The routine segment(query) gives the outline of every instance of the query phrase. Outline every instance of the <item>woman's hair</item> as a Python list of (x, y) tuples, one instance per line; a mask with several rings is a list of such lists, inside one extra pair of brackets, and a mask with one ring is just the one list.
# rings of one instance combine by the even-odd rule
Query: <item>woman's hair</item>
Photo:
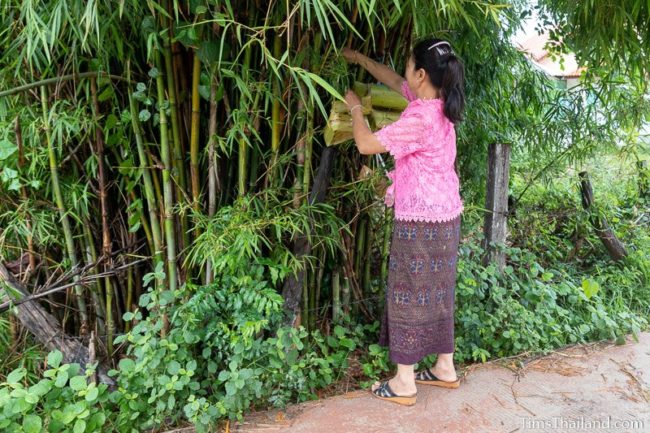
[(426, 71), (432, 84), (441, 90), (441, 95), (444, 101), (444, 112), (448, 119), (455, 124), (463, 120), (462, 115), (465, 103), (464, 86), (464, 68), (463, 64), (453, 51), (450, 44), (443, 40), (435, 38), (427, 38), (416, 43), (412, 51), (416, 70), (422, 68)]

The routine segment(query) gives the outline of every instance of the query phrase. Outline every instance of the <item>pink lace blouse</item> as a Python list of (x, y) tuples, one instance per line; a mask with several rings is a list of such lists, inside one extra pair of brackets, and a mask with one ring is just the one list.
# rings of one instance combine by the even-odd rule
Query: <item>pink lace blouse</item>
[(385, 194), (385, 204), (395, 208), (395, 219), (415, 221), (450, 221), (461, 213), (464, 208), (459, 189), (459, 180), (454, 168), (456, 153), (456, 137), (454, 125), (443, 113), (443, 101), (439, 99), (431, 100), (418, 99), (410, 90), (406, 80), (402, 82), (401, 93), (410, 102), (397, 121), (378, 130), (374, 134), (395, 159), (395, 169), (387, 173), (392, 182)]

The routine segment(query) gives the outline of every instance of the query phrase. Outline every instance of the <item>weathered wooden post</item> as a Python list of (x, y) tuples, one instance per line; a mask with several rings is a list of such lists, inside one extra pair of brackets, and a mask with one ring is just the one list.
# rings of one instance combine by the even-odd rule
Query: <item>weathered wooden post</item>
[(505, 253), (493, 245), (505, 245), (507, 230), (508, 192), (510, 145), (501, 143), (492, 143), (488, 150), (488, 166), (486, 200), (486, 212), (484, 222), (484, 237), (483, 244), (484, 254), (482, 260), (483, 265), (487, 266), (490, 262), (496, 263), (499, 270), (503, 271), (505, 264)]
[[(8, 307), (25, 329), (31, 333), (37, 341), (41, 343), (47, 350), (59, 350), (62, 354), (64, 363), (78, 363), (83, 369), (94, 362), (94, 354), (75, 337), (67, 335), (57, 320), (29, 294), (26, 288), (19, 283), (8, 269), (0, 261), (0, 305), (8, 303)], [(116, 383), (108, 374), (109, 367), (100, 363), (97, 368), (97, 372), (100, 382), (111, 386)]]

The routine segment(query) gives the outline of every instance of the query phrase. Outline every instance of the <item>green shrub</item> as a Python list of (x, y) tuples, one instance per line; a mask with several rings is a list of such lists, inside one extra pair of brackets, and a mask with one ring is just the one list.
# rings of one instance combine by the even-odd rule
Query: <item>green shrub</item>
[(105, 431), (107, 417), (104, 406), (108, 399), (107, 385), (102, 384), (98, 385), (88, 380), (94, 371), (94, 367), (82, 372), (78, 364), (61, 364), (62, 358), (61, 352), (55, 351), (48, 355), (48, 369), (44, 371), (42, 379), (32, 386), (25, 386), (23, 382), (27, 371), (23, 368), (14, 369), (7, 377), (6, 381), (0, 384), (0, 431), (12, 432), (38, 433), (45, 431), (56, 433), (79, 433)]

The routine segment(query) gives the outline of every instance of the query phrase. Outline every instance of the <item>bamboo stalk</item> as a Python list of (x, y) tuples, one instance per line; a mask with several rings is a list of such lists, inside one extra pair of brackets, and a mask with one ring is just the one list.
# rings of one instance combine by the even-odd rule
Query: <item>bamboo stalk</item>
[[(211, 218), (216, 212), (217, 198), (216, 196), (220, 185), (219, 180), (218, 165), (216, 159), (216, 152), (215, 143), (217, 131), (217, 103), (216, 99), (217, 93), (217, 82), (215, 70), (213, 71), (211, 80), (210, 95), (210, 108), (208, 128), (209, 139), (208, 143), (208, 214)], [(207, 285), (213, 281), (213, 273), (211, 261), (207, 259), (204, 282)]]
[[(275, 187), (275, 183), (279, 178), (280, 168), (278, 165), (278, 160), (280, 148), (280, 135), (282, 130), (283, 124), (281, 117), (281, 109), (280, 102), (282, 99), (282, 91), (280, 87), (280, 77), (272, 77), (273, 83), (272, 87), (273, 91), (272, 114), (272, 122), (271, 145), (272, 154), (271, 159), (270, 182), (271, 187)], [(277, 32), (274, 39), (273, 54), (275, 58), (280, 58), (281, 48), (281, 36)]]
[(310, 313), (309, 310), (308, 297), (309, 299), (308, 293), (309, 269), (305, 267), (304, 273), (304, 277), (302, 281), (302, 310), (300, 323), (309, 331), (309, 317)]
[(107, 356), (112, 359), (113, 353), (113, 337), (115, 330), (115, 325), (113, 317), (113, 312), (112, 308), (113, 304), (113, 289), (110, 277), (105, 277), (105, 288), (106, 290), (105, 295), (106, 327), (106, 334)]
[[(243, 197), (246, 193), (247, 173), (247, 162), (248, 146), (244, 133), (238, 140), (238, 195)], [(246, 49), (244, 57), (244, 62), (242, 66), (242, 75), (246, 81), (249, 75), (248, 72), (252, 54), (252, 50), (249, 45)], [(244, 111), (246, 102), (241, 95), (240, 100), (240, 109)], [(246, 130), (245, 135), (250, 136), (250, 131)], [(256, 101), (259, 95), (258, 92), (256, 95)]]
[[(256, 146), (252, 146), (248, 152), (249, 156), (247, 159), (247, 165), (250, 167), (249, 172), (249, 191), (253, 191), (257, 183), (258, 175), (257, 177), (260, 156)], [(252, 111), (253, 117), (253, 129), (259, 133), (260, 131), (260, 124), (259, 105), (261, 98), (261, 92), (257, 92), (254, 99)]]
[(310, 309), (312, 312), (310, 325), (310, 329), (316, 329), (316, 320), (318, 317), (318, 302), (320, 295), (321, 286), (325, 268), (325, 261), (326, 253), (325, 249), (321, 249), (320, 258), (318, 265), (318, 269), (316, 274), (315, 283), (312, 287), (313, 287), (313, 291), (310, 297)]
[[(133, 267), (129, 266), (127, 269), (127, 294), (125, 304), (125, 311), (127, 312), (131, 311), (133, 299), (133, 290), (134, 282), (133, 280), (134, 276)], [(125, 332), (129, 332), (131, 328), (131, 321), (125, 323), (125, 327), (124, 325)], [(134, 234), (129, 232), (129, 238), (131, 238), (131, 242), (133, 242)]]
[[(175, 176), (178, 180), (178, 187), (184, 189), (187, 187), (183, 154), (181, 145), (178, 107), (176, 87), (176, 79), (172, 65), (173, 55), (171, 48), (171, 44), (173, 24), (170, 18), (168, 21), (163, 14), (160, 14), (162, 27), (167, 27), (166, 35), (162, 38), (163, 46), (163, 54), (165, 70), (165, 77), (167, 88), (170, 111), (171, 128), (173, 139), (170, 146), (173, 150), (173, 159), (172, 164)], [(164, 2), (164, 8), (173, 16), (172, 9), (175, 5), (166, 0)]]
[[(381, 259), (380, 276), (380, 283), (383, 287), (387, 279), (387, 268), (390, 252), (390, 246), (392, 230), (392, 224), (384, 224), (383, 239), (381, 251)], [(384, 221), (388, 222), (388, 214), (392, 211), (387, 207), (385, 210)]]
[[(140, 215), (140, 221), (141, 227), (144, 232), (148, 248), (148, 251), (154, 252), (155, 250), (152, 231), (149, 225), (149, 223), (143, 211)], [(129, 192), (129, 197), (132, 203), (138, 199), (136, 195), (134, 189)], [(129, 221), (132, 217), (132, 213), (128, 211), (127, 218)]]
[[(49, 112), (46, 86), (41, 86), (40, 89), (42, 114), (43, 118), (43, 127), (47, 144), (52, 185), (55, 203), (56, 202), (65, 238), (67, 252), (72, 268), (76, 269), (79, 265), (76, 254), (73, 235), (64, 202), (59, 181), (58, 172), (58, 165), (56, 159), (56, 155), (50, 132), (48, 113)], [(80, 334), (84, 335), (89, 330), (88, 315), (87, 307), (85, 302), (83, 288), (80, 284), (75, 284), (74, 289), (75, 297), (78, 305), (81, 324)], [(76, 273), (73, 278), (76, 283), (79, 281), (79, 277)]]
[(368, 221), (366, 225), (365, 244), (364, 252), (363, 256), (364, 258), (363, 265), (363, 283), (362, 285), (364, 298), (368, 297), (371, 293), (371, 272), (373, 237), (374, 232), (372, 226), (372, 222), (369, 215), (368, 217)]
[[(312, 170), (313, 142), (315, 127), (314, 126), (314, 115), (315, 105), (311, 98), (307, 107), (307, 116), (306, 133), (304, 154), (303, 183), (303, 193), (307, 198), (310, 190)], [(323, 35), (319, 32), (317, 32), (314, 37), (314, 49), (316, 52), (320, 52), (320, 48), (322, 44)]]
[(343, 281), (342, 285), (341, 304), (341, 310), (343, 314), (350, 315), (351, 313), (351, 308), (350, 300), (351, 296), (350, 291), (350, 282), (348, 277), (345, 271), (344, 272)]
[(302, 178), (303, 188), (302, 192), (305, 197), (306, 201), (311, 187), (312, 160), (313, 150), (314, 126), (314, 104), (312, 103), (307, 109), (307, 117), (305, 135), (306, 133), (304, 144), (304, 160), (302, 168), (303, 180)]
[(309, 313), (305, 320), (305, 326), (307, 330), (312, 330), (312, 323), (315, 323), (314, 318), (315, 312), (312, 308), (312, 301), (314, 293), (315, 281), (316, 273), (315, 269), (309, 269), (306, 280), (307, 280), (307, 288), (306, 292), (307, 296), (304, 300), (306, 308)]
[[(249, 173), (248, 186), (248, 191), (254, 191), (257, 185), (259, 167), (260, 163), (260, 156), (258, 151), (255, 146), (250, 149), (249, 165), (250, 165)], [(260, 130), (260, 116), (256, 115), (254, 121), (254, 129), (258, 131)]]
[[(170, 114), (168, 121), (171, 120), (171, 131), (167, 131), (171, 135), (170, 146), (170, 150), (173, 156), (170, 168), (176, 193), (177, 200), (181, 201), (186, 194), (187, 188), (187, 178), (185, 170), (185, 159), (180, 137), (179, 117), (176, 88), (176, 78), (172, 64), (173, 56), (171, 48), (171, 42), (173, 26), (171, 19), (167, 20), (163, 14), (159, 14), (162, 22), (162, 27), (167, 27), (167, 34), (162, 37), (163, 47), (162, 53), (164, 62), (165, 72), (162, 78), (166, 81)], [(179, 221), (181, 228), (179, 235), (179, 240), (178, 251), (183, 251), (186, 246), (190, 245), (190, 237), (187, 217), (185, 211), (175, 216)], [(173, 16), (173, 9), (176, 5), (165, 0), (164, 5), (165, 9), (169, 11), (171, 16)], [(160, 66), (159, 69), (162, 73)]]
[[(94, 119), (96, 150), (97, 155), (100, 207), (102, 227), (102, 256), (104, 257), (103, 268), (103, 272), (109, 273), (113, 268), (112, 249), (112, 244), (108, 220), (107, 195), (105, 174), (104, 171), (104, 148), (103, 131), (99, 123), (100, 114), (97, 93), (96, 79), (93, 76), (90, 81), (92, 104), (92, 108)], [(106, 327), (107, 331), (107, 345), (108, 357), (111, 358), (113, 353), (112, 339), (115, 327), (112, 321), (112, 316), (109, 313)], [(106, 311), (110, 312), (112, 308), (112, 298), (108, 296), (109, 292), (112, 296), (110, 276), (105, 277), (106, 293), (107, 293), (106, 302)]]
[[(173, 187), (171, 179), (171, 169), (170, 150), (168, 140), (168, 122), (164, 106), (165, 95), (164, 94), (164, 83), (162, 73), (159, 73), (156, 78), (160, 121), (160, 139), (161, 157), (163, 165), (162, 173), (164, 194), (163, 198), (164, 206), (164, 218), (166, 245), (167, 249), (168, 289), (173, 292), (177, 289), (177, 285), (176, 244), (175, 239), (173, 205)], [(155, 49), (156, 65), (160, 66), (160, 53)]]
[[(95, 310), (95, 315), (97, 326), (99, 331), (103, 336), (106, 332), (106, 325), (105, 327), (106, 313), (105, 306), (103, 302), (101, 280), (97, 279), (91, 283), (91, 295)], [(90, 224), (86, 219), (83, 228), (85, 239), (86, 263), (97, 263), (97, 253), (95, 248), (93, 235), (90, 229)], [(94, 265), (93, 270), (97, 275), (99, 273), (99, 269)]]
[[(163, 165), (161, 161), (150, 151), (148, 145), (145, 149), (147, 161), (147, 166), (153, 169), (151, 178), (155, 193), (155, 197), (163, 198), (163, 188), (161, 184), (161, 181)], [(158, 207), (156, 214), (158, 217), (158, 226), (161, 227), (164, 225), (164, 200), (157, 200), (156, 203)], [(161, 246), (164, 242), (162, 240), (163, 239), (162, 228), (160, 232), (161, 237)]]
[(340, 320), (342, 312), (341, 309), (341, 297), (340, 274), (338, 268), (333, 271), (332, 276), (332, 298), (333, 302), (332, 315), (332, 321), (337, 324)]
[[(36, 260), (34, 252), (35, 251), (32, 231), (32, 217), (28, 212), (25, 219), (27, 231), (28, 259), (28, 268), (25, 273), (25, 280), (29, 279), (30, 275), (36, 269)], [(22, 130), (19, 116), (16, 116), (14, 124), (14, 129), (16, 140), (16, 144), (18, 151), (18, 166), (21, 170), (25, 164), (24, 151), (22, 135)], [(24, 201), (28, 201), (28, 194), (25, 186), (21, 185), (20, 189), (21, 195)]]
[[(139, 161), (140, 167), (144, 181), (144, 188), (145, 198), (147, 205), (154, 249), (152, 250), (154, 270), (158, 263), (163, 261), (163, 252), (161, 228), (159, 222), (159, 204), (157, 198), (161, 196), (160, 189), (154, 187), (154, 180), (157, 181), (157, 176), (153, 176), (153, 181), (150, 170), (150, 163), (145, 150), (141, 127), (135, 103), (132, 97), (132, 91), (129, 87), (129, 104), (131, 115), (131, 125), (134, 133)], [(157, 278), (157, 289), (162, 291), (164, 280)]]
[(200, 208), (200, 200), (199, 159), (199, 138), (200, 116), (200, 99), (199, 90), (201, 67), (200, 58), (195, 50), (193, 60), (192, 83), (192, 111), (191, 124), (190, 147), (190, 164), (193, 205), (194, 210), (198, 212)]
[(356, 248), (354, 262), (354, 269), (355, 275), (357, 275), (359, 279), (360, 286), (363, 286), (362, 281), (361, 282), (363, 276), (362, 269), (363, 263), (362, 259), (365, 261), (367, 258), (364, 253), (365, 253), (366, 230), (367, 220), (367, 215), (362, 213), (359, 217), (360, 221), (356, 228)]

